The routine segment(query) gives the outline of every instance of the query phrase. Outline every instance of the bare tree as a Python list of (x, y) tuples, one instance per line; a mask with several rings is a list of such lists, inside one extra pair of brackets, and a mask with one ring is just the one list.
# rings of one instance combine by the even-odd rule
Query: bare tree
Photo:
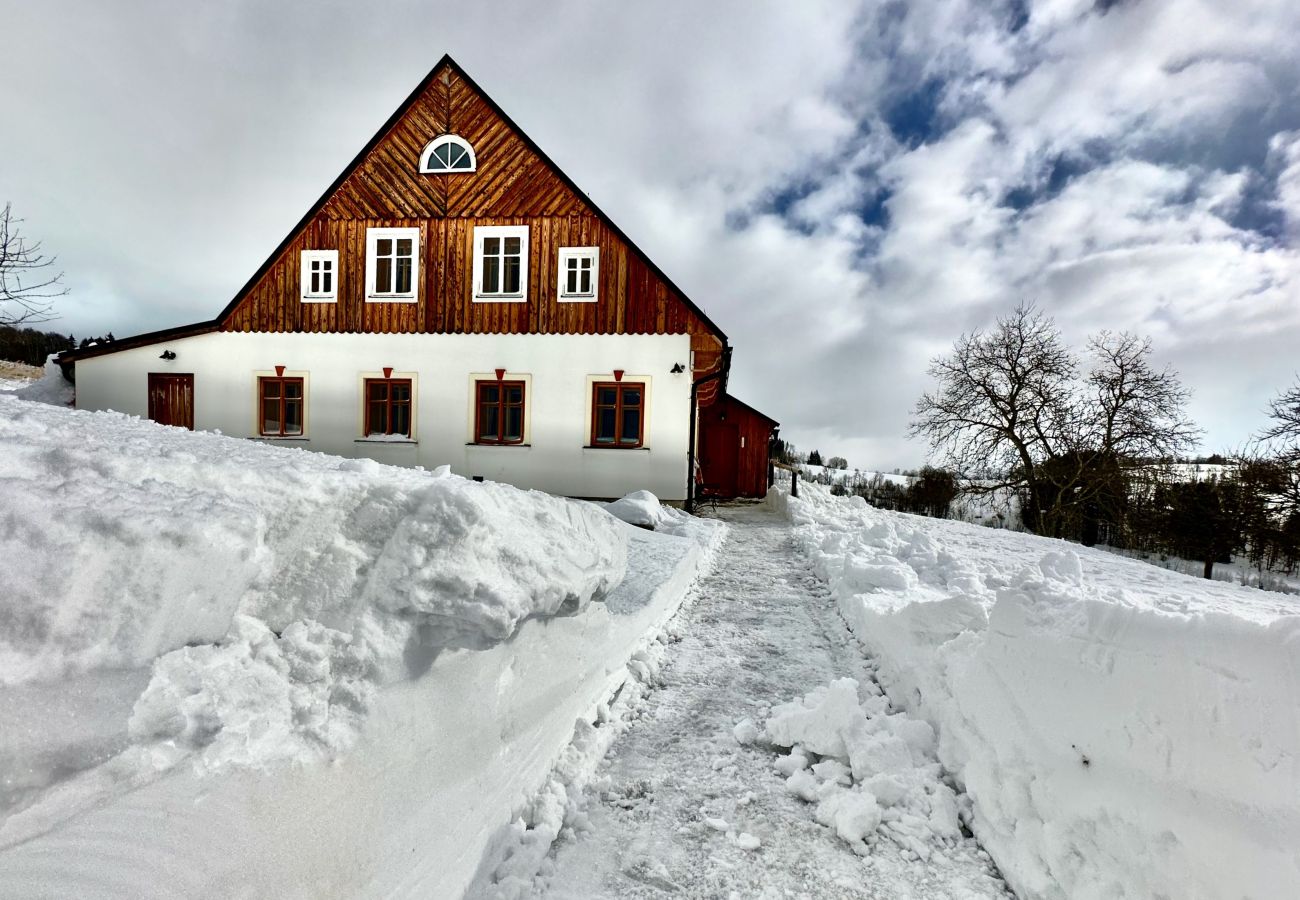
[(1104, 331), (1090, 339), (1088, 346), (1095, 363), (1087, 378), (1088, 397), (1084, 417), (1090, 428), (1084, 439), (1103, 455), (1148, 461), (1166, 460), (1190, 450), (1203, 432), (1184, 415), (1190, 392), (1182, 385), (1177, 373), (1169, 367), (1157, 371), (1151, 364), (1152, 345), (1150, 340), (1127, 332), (1115, 333)]
[[(928, 440), (932, 449), (969, 483), (987, 490), (1010, 486), (1022, 489), (1026, 502), (1021, 514), (1028, 529), (1042, 531), (1046, 486), (1039, 471), (1044, 462), (1069, 450), (1076, 429), (1071, 395), (1077, 364), (1052, 321), (1024, 303), (1007, 316), (998, 319), (993, 331), (964, 334), (958, 339), (951, 354), (933, 359), (928, 373), (939, 382), (936, 391), (924, 393), (916, 405), (910, 434)], [(994, 473), (1004, 474), (1004, 478), (989, 478)]]
[(1261, 439), (1278, 443), (1283, 454), (1300, 462), (1300, 379), (1295, 385), (1284, 391), (1269, 403), (1269, 413), (1273, 423), (1260, 434)]
[(916, 407), (910, 433), (928, 440), (932, 449), (963, 477), (967, 493), (1013, 488), (1021, 497), (1023, 523), (1034, 532), (1057, 535), (1076, 534), (1086, 543), (1096, 543), (1102, 519), (1117, 522), (1123, 518), (1134, 480), (1157, 464), (1191, 448), (1200, 432), (1183, 414), (1189, 394), (1173, 371), (1152, 366), (1150, 342), (1131, 334), (1103, 332), (1088, 343), (1092, 365), (1081, 378), (1079, 361), (1063, 342), (1054, 323), (1031, 306), (1021, 305), (989, 332), (961, 336), (950, 355), (934, 359), (929, 372), (938, 382), (937, 390), (923, 394)]
[(1191, 450), (1202, 432), (1184, 414), (1190, 394), (1172, 368), (1157, 369), (1151, 364), (1151, 340), (1126, 332), (1103, 332), (1089, 339), (1089, 352), (1093, 363), (1082, 388), (1079, 444), (1068, 465), (1059, 467), (1068, 471), (1071, 502), (1079, 519), (1078, 526), (1084, 544), (1097, 543), (1100, 520), (1122, 521), (1135, 485), (1148, 492), (1168, 474), (1169, 466), (1179, 455)]
[(12, 216), (10, 203), (6, 203), (0, 215), (0, 325), (14, 325), (47, 321), (55, 317), (52, 311), (52, 300), (67, 293), (67, 289), (62, 284), (62, 273), (50, 270), (56, 259), (42, 254), (40, 243), (26, 240), (19, 232), (18, 226), (22, 220)]
[(1281, 393), (1269, 403), (1269, 412), (1272, 423), (1259, 434), (1260, 455), (1271, 456), (1284, 475), (1280, 480), (1281, 489), (1288, 511), (1300, 521), (1300, 379), (1296, 384)]

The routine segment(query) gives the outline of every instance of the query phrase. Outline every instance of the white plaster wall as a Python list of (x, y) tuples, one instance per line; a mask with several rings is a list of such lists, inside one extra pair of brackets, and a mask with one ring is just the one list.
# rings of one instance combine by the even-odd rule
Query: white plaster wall
[[(669, 501), (685, 499), (690, 409), (689, 335), (501, 335), (254, 334), (218, 332), (160, 343), (80, 361), (76, 364), (77, 408), (147, 416), (148, 373), (193, 373), (195, 428), (256, 438), (256, 375), (273, 374), (276, 364), (307, 380), (306, 437), (282, 443), (349, 457), (367, 457), (395, 465), (451, 466), (454, 472), (569, 496), (615, 497), (644, 488)], [(647, 382), (646, 446), (635, 449), (588, 449), (592, 380), (612, 380), (615, 369), (625, 370), (624, 379)], [(506, 368), (508, 377), (528, 380), (526, 446), (478, 446), (472, 444), (472, 375), (493, 378), (495, 369)], [(412, 443), (383, 443), (362, 440), (363, 377), (381, 377), (384, 366), (414, 380), (414, 430)], [(159, 359), (163, 349), (175, 352), (175, 360)], [(669, 374), (679, 362), (687, 371)]]

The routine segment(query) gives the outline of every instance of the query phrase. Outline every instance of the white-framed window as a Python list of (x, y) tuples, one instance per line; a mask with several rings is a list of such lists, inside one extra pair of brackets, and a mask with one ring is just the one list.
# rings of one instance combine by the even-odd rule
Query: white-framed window
[(301, 298), (303, 302), (335, 302), (337, 298), (338, 250), (304, 250), (301, 254)]
[(416, 302), (418, 290), (420, 237), (420, 228), (368, 228), (367, 233), (366, 302)]
[(527, 298), (528, 270), (528, 226), (476, 226), (474, 230), (473, 296), (474, 302), (524, 302)]
[(593, 302), (597, 300), (599, 269), (599, 247), (566, 247), (559, 250), (558, 273), (558, 298), (563, 301), (580, 302)]
[(466, 173), (476, 171), (476, 156), (471, 145), (458, 135), (447, 134), (437, 137), (425, 147), (421, 154), (419, 172), (424, 173)]

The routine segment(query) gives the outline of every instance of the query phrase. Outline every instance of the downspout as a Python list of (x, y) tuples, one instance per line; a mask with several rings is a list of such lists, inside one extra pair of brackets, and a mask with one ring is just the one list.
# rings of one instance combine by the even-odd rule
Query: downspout
[(724, 343), (721, 363), (718, 370), (693, 381), (691, 386), (690, 401), (690, 416), (688, 446), (688, 466), (685, 511), (693, 514), (695, 505), (696, 435), (697, 430), (698, 388), (707, 383), (726, 376), (729, 370), (732, 348)]

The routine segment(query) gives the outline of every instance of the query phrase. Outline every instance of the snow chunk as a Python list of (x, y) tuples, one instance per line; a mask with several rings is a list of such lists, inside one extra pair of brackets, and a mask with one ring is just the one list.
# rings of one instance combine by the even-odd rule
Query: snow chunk
[(646, 490), (639, 490), (628, 494), (620, 499), (605, 505), (605, 509), (616, 517), (629, 524), (654, 529), (663, 518), (663, 509), (656, 495)]
[(864, 789), (852, 790), (840, 789), (820, 801), (814, 816), (818, 822), (832, 828), (841, 838), (850, 843), (859, 843), (876, 831), (881, 822), (881, 811), (874, 796)]
[(735, 844), (742, 850), (750, 851), (757, 850), (761, 845), (761, 840), (756, 836), (747, 832), (741, 832), (736, 838)]
[(738, 723), (733, 729), (733, 735), (738, 744), (747, 745), (755, 743), (760, 737), (762, 732), (752, 718), (745, 718)]
[(858, 682), (851, 678), (844, 678), (814, 690), (800, 699), (776, 706), (766, 724), (766, 736), (769, 743), (788, 748), (797, 744), (820, 755), (849, 759), (847, 736), (866, 730), (866, 717), (858, 703)]

